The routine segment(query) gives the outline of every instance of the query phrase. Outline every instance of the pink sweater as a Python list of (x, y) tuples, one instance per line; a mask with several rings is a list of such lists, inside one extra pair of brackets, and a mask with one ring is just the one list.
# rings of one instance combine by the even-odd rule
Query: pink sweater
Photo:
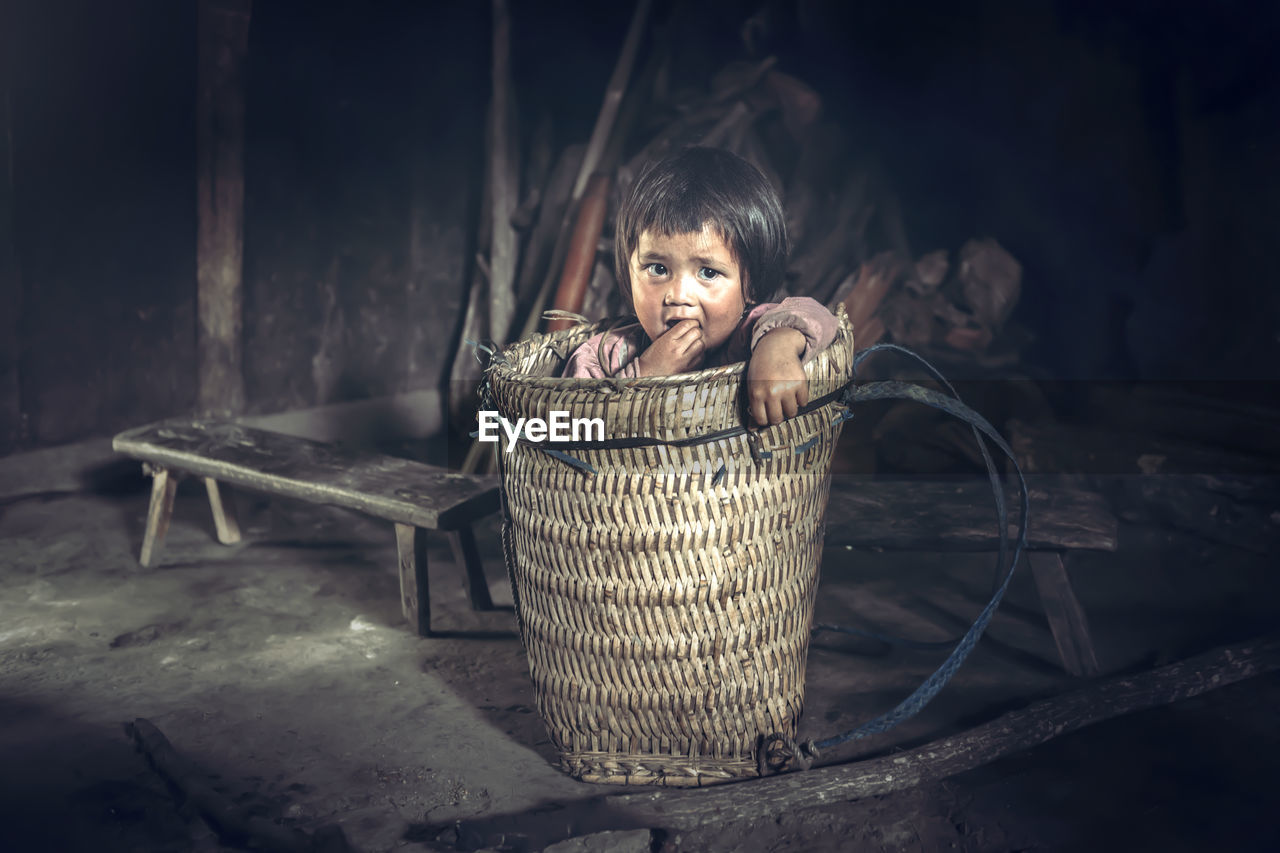
[[(764, 335), (777, 328), (793, 328), (803, 333), (807, 341), (801, 362), (807, 362), (834, 340), (838, 319), (817, 301), (808, 297), (789, 297), (778, 303), (764, 303), (753, 307), (745, 316), (725, 344), (706, 355), (702, 368), (715, 367), (746, 360)], [(649, 342), (639, 322), (612, 330), (602, 349), (608, 366), (602, 365), (600, 357), (604, 333), (594, 335), (575, 350), (566, 363), (562, 376), (577, 378), (603, 378), (609, 376), (635, 377), (635, 362)]]

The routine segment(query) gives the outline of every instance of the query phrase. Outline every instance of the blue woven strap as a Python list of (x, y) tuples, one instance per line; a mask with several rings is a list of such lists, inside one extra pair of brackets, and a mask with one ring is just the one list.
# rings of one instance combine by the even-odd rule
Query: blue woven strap
[(885, 731), (919, 712), (950, 680), (977, 644), (1005, 594), (1026, 543), (1029, 501), (1025, 480), (1012, 450), (988, 421), (961, 401), (952, 386), (928, 363), (910, 351), (891, 343), (862, 350), (855, 358), (855, 369), (865, 357), (876, 351), (895, 350), (917, 359), (947, 388), (952, 397), (912, 383), (896, 381), (881, 381), (849, 386), (845, 399), (847, 404), (874, 400), (897, 399), (916, 401), (956, 416), (970, 425), (979, 444), (993, 489), (999, 526), (999, 550), (997, 556), (997, 571), (1005, 566), (1008, 555), (1008, 516), (1003, 483), (984, 441), (989, 440), (1012, 462), (1021, 491), (1019, 529), (1012, 556), (990, 601), (942, 664), (915, 690), (893, 709), (851, 730), (808, 745), (810, 753), (863, 737)]

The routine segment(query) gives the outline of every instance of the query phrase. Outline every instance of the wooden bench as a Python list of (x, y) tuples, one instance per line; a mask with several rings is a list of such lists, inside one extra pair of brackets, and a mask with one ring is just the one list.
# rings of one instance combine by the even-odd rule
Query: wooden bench
[(248, 427), (230, 421), (186, 419), (161, 422), (123, 432), (113, 439), (113, 450), (143, 461), (145, 471), (153, 477), (151, 498), (140, 558), (142, 566), (152, 566), (170, 522), (178, 477), (191, 474), (203, 479), (213, 514), (217, 538), (225, 545), (240, 541), (240, 531), (231, 505), (225, 502), (217, 484), (224, 483), (256, 491), (351, 509), (395, 523), (403, 614), (420, 636), (431, 636), (430, 603), (427, 568), (426, 529), (446, 532), (457, 563), (465, 569), (467, 595), (474, 609), (493, 609), (471, 523), (499, 509), (498, 478), (454, 473), (415, 461), (364, 452)]
[[(987, 480), (884, 480), (834, 475), (826, 517), (826, 545), (893, 551), (997, 551), (998, 532), (993, 495)], [(1082, 550), (1116, 551), (1118, 522), (1101, 494), (1077, 488), (1042, 487), (1029, 477), (1030, 517), (1026, 555), (1063, 667), (1074, 676), (1098, 675), (1098, 665), (1085, 614), (1070, 584), (1066, 564), (1071, 553)], [(1010, 492), (1010, 546), (1016, 535), (1018, 496)]]

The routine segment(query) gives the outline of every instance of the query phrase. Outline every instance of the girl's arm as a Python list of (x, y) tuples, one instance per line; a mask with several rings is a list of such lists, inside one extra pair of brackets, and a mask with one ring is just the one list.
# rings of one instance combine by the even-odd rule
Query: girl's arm
[(834, 341), (838, 320), (817, 301), (807, 297), (791, 297), (773, 307), (759, 306), (751, 340), (752, 349), (747, 368), (747, 401), (751, 417), (760, 425), (776, 424), (795, 415), (809, 400), (807, 378), (802, 365)]
[(788, 297), (773, 307), (758, 306), (756, 310), (763, 309), (754, 324), (751, 341), (751, 349), (753, 353), (766, 335), (778, 328), (794, 329), (804, 335), (806, 344), (800, 360), (803, 365), (833, 342), (838, 326), (838, 319), (820, 303), (809, 297)]

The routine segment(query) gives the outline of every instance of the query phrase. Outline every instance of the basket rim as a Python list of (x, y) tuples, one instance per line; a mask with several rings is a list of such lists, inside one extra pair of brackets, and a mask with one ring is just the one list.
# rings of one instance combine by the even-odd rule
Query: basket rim
[[(649, 377), (628, 377), (614, 376), (601, 378), (549, 376), (533, 376), (518, 369), (516, 363), (539, 348), (548, 348), (558, 352), (555, 344), (581, 337), (579, 345), (595, 334), (617, 327), (617, 318), (609, 318), (593, 323), (586, 323), (551, 332), (533, 333), (498, 350), (491, 359), (488, 369), (501, 381), (518, 381), (522, 387), (560, 390), (572, 382), (576, 388), (599, 389), (616, 389), (622, 386), (637, 390), (673, 388), (691, 384), (699, 384), (738, 377), (745, 374), (748, 362), (740, 361), (696, 371)], [(836, 346), (842, 333), (852, 336), (853, 330), (844, 305), (840, 303), (835, 314), (837, 321), (837, 336), (829, 346)], [(805, 366), (807, 370), (817, 362), (818, 352)]]

